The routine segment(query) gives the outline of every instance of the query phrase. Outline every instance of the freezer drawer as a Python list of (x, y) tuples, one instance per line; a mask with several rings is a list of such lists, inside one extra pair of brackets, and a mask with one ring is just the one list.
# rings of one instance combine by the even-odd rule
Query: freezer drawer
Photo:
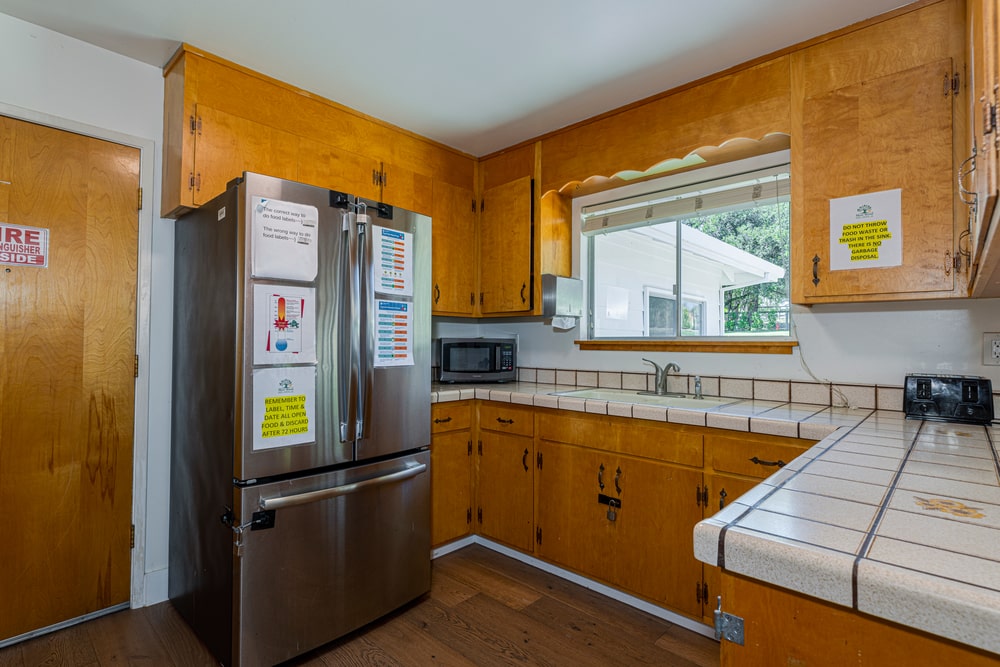
[(289, 481), (237, 489), (237, 506), (241, 508), (242, 524), (248, 523), (255, 512), (273, 511), (274, 527), (243, 532), (234, 554), (234, 618), (233, 665), (273, 665), (321, 645), (372, 621), (429, 591), (430, 584), (429, 452), (425, 450), (412, 455)]

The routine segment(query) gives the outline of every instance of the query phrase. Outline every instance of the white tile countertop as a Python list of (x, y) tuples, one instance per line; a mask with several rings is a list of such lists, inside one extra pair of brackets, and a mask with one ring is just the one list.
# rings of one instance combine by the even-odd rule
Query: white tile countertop
[(843, 426), (854, 426), (873, 414), (874, 410), (735, 398), (726, 404), (704, 408), (680, 407), (666, 407), (641, 403), (642, 398), (614, 400), (593, 399), (553, 395), (558, 393), (579, 390), (578, 386), (519, 382), (500, 384), (433, 384), (432, 389), (432, 402), (441, 402), (476, 399), (649, 420), (817, 440), (824, 438)]
[(840, 428), (712, 517), (695, 527), (695, 556), (703, 562), (878, 617), (1000, 654), (1000, 495), (1000, 460), (997, 447), (1000, 425), (978, 426), (905, 419), (900, 412), (877, 411), (856, 425)]

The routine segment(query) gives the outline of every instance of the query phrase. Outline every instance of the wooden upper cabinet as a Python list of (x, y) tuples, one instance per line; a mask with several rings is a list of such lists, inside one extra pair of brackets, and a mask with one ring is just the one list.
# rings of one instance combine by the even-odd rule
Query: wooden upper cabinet
[[(792, 142), (792, 301), (798, 303), (861, 301), (963, 296), (968, 273), (963, 262), (956, 262), (959, 232), (966, 220), (955, 192), (955, 167), (961, 151), (954, 127), (963, 128), (964, 101), (953, 86), (960, 86), (963, 57), (961, 34), (963, 19), (960, 2), (942, 1), (791, 54), (795, 121)], [(831, 270), (831, 245), (837, 244), (842, 225), (830, 219), (830, 199), (869, 194), (901, 189), (901, 232), (902, 263), (897, 266)]]
[(969, 97), (971, 122), (969, 130), (969, 145), (975, 146), (975, 156), (962, 166), (962, 187), (975, 194), (964, 194), (970, 218), (970, 241), (973, 269), (973, 282), (970, 291), (973, 296), (1000, 296), (1000, 240), (997, 236), (1000, 210), (996, 205), (1000, 189), (998, 174), (1000, 167), (1000, 119), (997, 112), (1000, 107), (1000, 13), (996, 0), (968, 0), (968, 27), (971, 52)]
[(296, 180), (309, 184), (372, 199), (379, 200), (380, 188), (377, 176), (380, 164), (372, 158), (341, 149), (314, 140), (302, 138), (300, 142), (300, 149), (297, 156), (297, 169)]
[(430, 176), (392, 163), (381, 162), (380, 179), (381, 188), (378, 201), (426, 215), (432, 215), (433, 206), (432, 202), (433, 180)]
[(480, 224), (480, 287), (481, 297), (480, 310), (483, 315), (531, 312), (533, 287), (532, 244), (533, 179), (529, 175), (517, 179), (483, 191)]
[(434, 314), (466, 316), (474, 316), (476, 303), (476, 213), (478, 208), (473, 190), (437, 180), (433, 186), (432, 243), (432, 301)]

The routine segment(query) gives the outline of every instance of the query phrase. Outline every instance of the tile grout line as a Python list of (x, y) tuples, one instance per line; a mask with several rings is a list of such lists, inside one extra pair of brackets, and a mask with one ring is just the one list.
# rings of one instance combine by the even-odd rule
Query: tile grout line
[(852, 607), (855, 611), (859, 611), (858, 604), (858, 572), (861, 561), (865, 559), (890, 502), (895, 492), (904, 468), (926, 423), (921, 420), (920, 425), (910, 441), (905, 454), (901, 460), (875, 517), (870, 525), (865, 538), (855, 557), (852, 569), (851, 580), (852, 594)]

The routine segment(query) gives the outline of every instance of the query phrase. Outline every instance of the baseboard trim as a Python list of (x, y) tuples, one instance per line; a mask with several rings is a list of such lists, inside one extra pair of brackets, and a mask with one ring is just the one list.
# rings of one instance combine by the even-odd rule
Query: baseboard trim
[(431, 558), (437, 558), (474, 544), (480, 545), (593, 591), (704, 636), (714, 639), (714, 628), (641, 599), (604, 584), (567, 570), (479, 536), (470, 536), (434, 549)]

